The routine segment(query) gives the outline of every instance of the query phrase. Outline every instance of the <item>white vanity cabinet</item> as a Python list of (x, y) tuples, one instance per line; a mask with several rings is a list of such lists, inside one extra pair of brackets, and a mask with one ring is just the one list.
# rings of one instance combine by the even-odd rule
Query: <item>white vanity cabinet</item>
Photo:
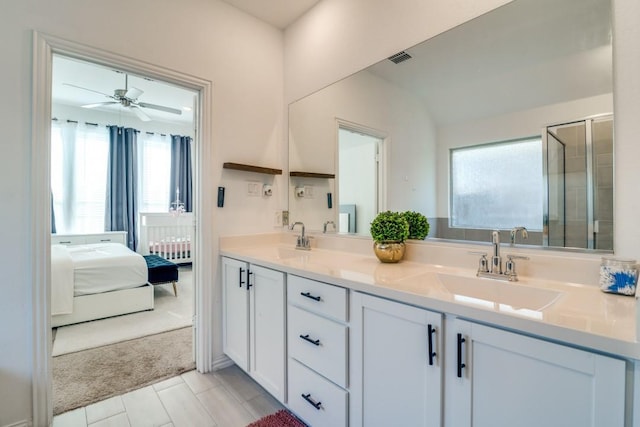
[(285, 274), (281, 272), (229, 258), (222, 257), (223, 308), (223, 352), (244, 370), (270, 393), (282, 402), (285, 402), (285, 383), (286, 349), (285, 333), (286, 329), (286, 311)]
[(458, 319), (446, 317), (445, 425), (455, 427), (549, 426), (603, 426), (612, 427), (625, 425), (625, 361)]
[(350, 425), (371, 427), (380, 426), (442, 426), (442, 397), (443, 353), (442, 314), (361, 293), (353, 292), (351, 300), (351, 323), (352, 329), (351, 358), (352, 376)]
[(348, 367), (349, 362), (348, 349), (349, 329), (346, 323), (348, 319), (348, 293), (346, 289), (293, 275), (288, 275), (288, 314), (287, 318), (288, 334), (288, 407), (312, 427), (338, 427), (348, 425)]

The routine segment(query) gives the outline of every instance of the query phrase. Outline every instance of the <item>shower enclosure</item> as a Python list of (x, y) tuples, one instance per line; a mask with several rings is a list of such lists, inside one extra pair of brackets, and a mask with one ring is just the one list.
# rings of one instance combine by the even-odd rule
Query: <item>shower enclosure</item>
[(545, 193), (543, 244), (547, 246), (593, 249), (613, 251), (613, 115), (603, 115), (573, 122), (553, 125), (543, 128), (543, 170)]

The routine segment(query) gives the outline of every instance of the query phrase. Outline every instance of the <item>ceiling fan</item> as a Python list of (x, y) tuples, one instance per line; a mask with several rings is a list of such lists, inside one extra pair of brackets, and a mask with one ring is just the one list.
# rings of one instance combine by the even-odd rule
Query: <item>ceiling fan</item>
[(152, 119), (141, 109), (145, 108), (152, 109), (179, 115), (183, 114), (181, 110), (169, 107), (153, 104), (138, 101), (138, 98), (145, 92), (135, 87), (128, 88), (128, 75), (125, 73), (125, 89), (115, 89), (113, 96), (102, 92), (87, 88), (67, 83), (62, 83), (65, 85), (100, 94), (112, 100), (108, 101), (82, 105), (83, 108), (94, 108), (107, 105), (119, 104), (126, 108), (131, 109), (138, 117), (141, 121), (149, 121)]

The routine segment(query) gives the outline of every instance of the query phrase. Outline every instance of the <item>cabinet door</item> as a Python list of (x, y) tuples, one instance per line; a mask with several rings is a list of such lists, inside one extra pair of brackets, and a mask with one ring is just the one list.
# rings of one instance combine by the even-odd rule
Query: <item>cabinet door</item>
[(441, 426), (442, 413), (441, 402), (442, 367), (441, 358), (442, 342), (442, 314), (354, 292), (352, 300), (352, 322), (353, 328), (350, 365), (352, 370), (350, 425), (371, 427), (378, 426)]
[(457, 319), (450, 322), (447, 317), (446, 324), (445, 420), (445, 426), (485, 427), (530, 426), (624, 426), (625, 384), (625, 365), (624, 361)]
[(257, 266), (251, 265), (250, 270), (250, 340), (251, 366), (250, 375), (269, 392), (283, 403), (285, 398), (285, 368), (286, 364), (285, 337), (286, 326), (285, 321), (285, 304), (286, 298), (284, 273)]
[(241, 368), (248, 372), (249, 364), (249, 295), (247, 284), (248, 265), (244, 262), (228, 258), (222, 258), (223, 310), (223, 352)]

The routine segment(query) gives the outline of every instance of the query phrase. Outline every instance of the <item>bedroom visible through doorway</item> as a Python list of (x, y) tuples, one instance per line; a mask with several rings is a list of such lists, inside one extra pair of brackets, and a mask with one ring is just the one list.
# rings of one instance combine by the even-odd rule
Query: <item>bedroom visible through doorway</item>
[[(193, 327), (196, 296), (194, 278), (196, 223), (193, 211), (196, 193), (193, 184), (197, 172), (196, 127), (194, 116), (198, 102), (198, 92), (112, 67), (54, 54), (52, 72), (51, 157), (52, 300), (51, 304), (53, 335), (52, 356), (57, 356), (186, 327)], [(194, 360), (192, 345), (190, 358)]]

